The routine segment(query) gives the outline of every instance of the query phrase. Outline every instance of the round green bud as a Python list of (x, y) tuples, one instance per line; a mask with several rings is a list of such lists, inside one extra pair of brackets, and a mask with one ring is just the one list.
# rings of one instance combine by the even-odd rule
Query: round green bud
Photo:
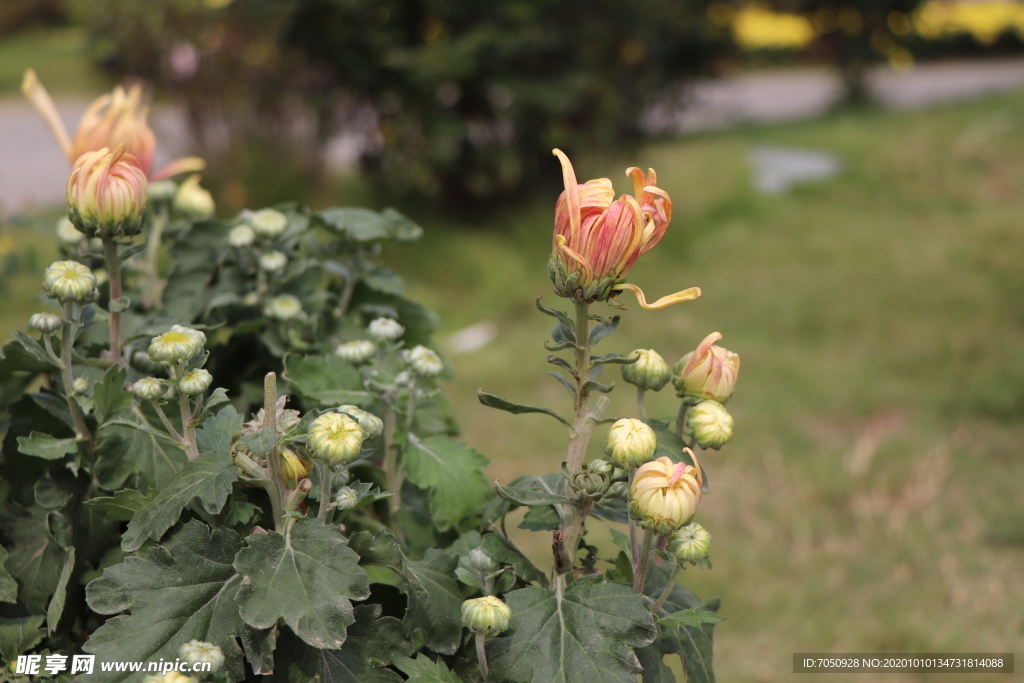
[(279, 251), (271, 251), (262, 255), (259, 260), (259, 264), (261, 269), (268, 272), (278, 272), (283, 270), (287, 264), (287, 256), (283, 253)]
[(174, 365), (189, 360), (202, 352), (206, 342), (205, 334), (197, 330), (178, 325), (174, 325), (169, 332), (154, 337), (148, 349), (148, 353), (151, 360), (168, 365)]
[(343, 405), (337, 408), (335, 412), (346, 414), (350, 417), (356, 420), (365, 433), (367, 439), (377, 438), (383, 431), (383, 421), (377, 416), (354, 405)]
[(694, 565), (709, 555), (712, 536), (699, 524), (694, 522), (672, 533), (668, 541), (667, 550), (676, 557), (679, 563), (688, 562)]
[(149, 185), (148, 192), (148, 196), (150, 201), (155, 203), (160, 202), (164, 203), (172, 201), (177, 193), (178, 187), (174, 181), (170, 180), (162, 180)]
[(230, 245), (237, 248), (243, 248), (251, 246), (255, 240), (255, 232), (247, 225), (240, 225), (233, 228), (230, 232), (228, 238)]
[(340, 510), (348, 510), (355, 507), (359, 499), (359, 495), (356, 490), (347, 486), (342, 486), (335, 494), (334, 501), (335, 507)]
[(637, 349), (630, 356), (639, 355), (639, 360), (635, 363), (623, 365), (621, 370), (623, 379), (627, 382), (634, 385), (643, 390), (659, 391), (667, 384), (671, 377), (671, 371), (669, 365), (656, 351), (648, 349)]
[(368, 330), (370, 335), (379, 341), (393, 341), (398, 339), (404, 334), (405, 328), (396, 321), (390, 318), (378, 318), (369, 323)]
[(602, 459), (595, 459), (588, 464), (587, 467), (591, 472), (595, 472), (612, 476), (616, 468), (612, 462)]
[(166, 385), (162, 380), (154, 377), (148, 377), (136, 381), (133, 386), (133, 393), (140, 401), (156, 400), (162, 397), (166, 392)]
[(73, 380), (72, 385), (72, 391), (74, 395), (83, 395), (89, 390), (89, 383), (87, 379), (82, 377), (78, 377)]
[(273, 209), (267, 208), (255, 212), (250, 215), (247, 220), (255, 233), (262, 237), (269, 238), (273, 238), (282, 234), (287, 227), (288, 223), (286, 216), (282, 213)]
[(318, 417), (311, 426), (307, 438), (307, 445), (315, 456), (324, 460), (331, 464), (348, 464), (359, 456), (363, 442), (367, 435), (357, 421), (347, 415), (336, 413), (327, 413)]
[(44, 272), (43, 287), (49, 297), (54, 298), (63, 303), (70, 302), (84, 304), (94, 301), (98, 293), (96, 289), (96, 278), (88, 267), (75, 261), (55, 261)]
[(417, 346), (405, 353), (403, 353), (403, 357), (408, 366), (418, 377), (427, 378), (435, 377), (443, 371), (444, 366), (440, 358), (433, 350), (421, 345)]
[(179, 657), (194, 666), (201, 663), (210, 663), (211, 667), (210, 672), (216, 672), (221, 669), (225, 662), (225, 658), (221, 648), (214, 644), (193, 639), (179, 648)]
[(31, 328), (46, 335), (52, 335), (62, 330), (63, 322), (61, 317), (50, 313), (38, 313), (32, 315), (29, 320), (29, 324)]
[(572, 474), (569, 483), (571, 488), (581, 499), (596, 498), (600, 497), (609, 490), (611, 483), (611, 478), (609, 474), (590, 470), (589, 468), (585, 468)]
[(683, 430), (684, 434), (692, 438), (704, 449), (712, 449), (717, 450), (730, 441), (733, 435), (734, 421), (732, 417), (722, 404), (714, 400), (709, 399), (700, 402), (690, 408), (686, 414)]
[(497, 570), (500, 564), (491, 557), (481, 546), (472, 550), (469, 555), (469, 561), (470, 565), (485, 575), (493, 572)]
[(173, 200), (173, 207), (175, 211), (192, 221), (206, 220), (213, 216), (216, 208), (214, 200), (210, 193), (199, 185), (199, 176), (195, 175), (183, 181), (178, 188)]
[(264, 309), (264, 314), (268, 317), (283, 321), (304, 319), (306, 315), (303, 309), (301, 301), (295, 296), (289, 294), (285, 294), (274, 297), (268, 301)]
[(182, 377), (178, 386), (180, 392), (187, 396), (195, 396), (204, 393), (210, 386), (212, 382), (212, 377), (211, 373), (204, 369), (197, 369), (189, 372)]
[(86, 238), (85, 234), (77, 229), (68, 217), (64, 216), (58, 222), (56, 229), (56, 235), (58, 240), (61, 244), (69, 246), (81, 244)]
[(475, 633), (480, 633), (488, 637), (496, 636), (508, 629), (511, 615), (511, 611), (507, 604), (497, 597), (490, 596), (470, 599), (463, 602), (461, 611), (463, 624)]
[(657, 438), (652, 428), (638, 419), (632, 418), (622, 418), (614, 423), (610, 430), (604, 446), (605, 452), (616, 466), (625, 469), (635, 468), (649, 461), (653, 458), (657, 448)]
[(340, 344), (336, 348), (335, 352), (337, 356), (355, 365), (360, 365), (369, 362), (377, 354), (377, 349), (373, 342), (366, 340), (358, 340)]

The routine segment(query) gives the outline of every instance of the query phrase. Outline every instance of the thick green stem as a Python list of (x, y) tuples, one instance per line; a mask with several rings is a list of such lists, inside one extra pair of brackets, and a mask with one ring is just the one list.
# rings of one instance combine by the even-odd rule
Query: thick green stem
[[(197, 443), (195, 417), (189, 403), (189, 397), (182, 392), (179, 384), (176, 390), (178, 396), (182, 425), (184, 444), (188, 458), (193, 461), (199, 457), (199, 452)], [(173, 367), (174, 377), (180, 382), (185, 374), (183, 364), (179, 363)]]
[(109, 279), (109, 296), (110, 354), (113, 361), (125, 367), (127, 362), (122, 351), (122, 337), (121, 302), (122, 290), (121, 265), (116, 242), (112, 237), (103, 237), (102, 240)]
[(684, 567), (682, 564), (677, 562), (676, 566), (671, 575), (663, 591), (650, 610), (652, 614), (657, 614), (657, 613), (670, 595)]
[(168, 216), (167, 210), (163, 209), (153, 220), (146, 244), (146, 263), (147, 267), (146, 280), (143, 295), (143, 304), (147, 310), (153, 308), (159, 304), (163, 287), (159, 274), (159, 261), (163, 229), (167, 226)]
[(331, 509), (331, 491), (332, 487), (333, 471), (328, 463), (324, 463), (321, 472), (320, 509), (319, 507), (318, 519), (328, 524), (328, 516)]
[(276, 376), (274, 372), (266, 373), (264, 384), (264, 418), (263, 429), (273, 437), (274, 444), (267, 456), (268, 470), (269, 475), (266, 487), (271, 500), (275, 529), (283, 534), (285, 519), (285, 495), (286, 489), (282, 474), (280, 453), (277, 443), (276, 415), (277, 409)]
[(645, 403), (645, 389), (638, 387), (637, 390), (638, 412), (638, 417), (642, 420), (646, 419), (647, 415)]
[(679, 437), (683, 439), (683, 429), (689, 408), (689, 404), (684, 400), (680, 405), (677, 417), (676, 426), (676, 432)]
[(389, 518), (389, 523), (393, 531), (397, 531), (397, 515), (401, 505), (401, 488), (403, 477), (398, 456), (399, 447), (395, 440), (395, 434), (397, 427), (397, 415), (393, 405), (388, 405), (384, 418), (384, 471), (387, 490), (393, 494), (388, 498)]
[(485, 682), (489, 676), (488, 664), (487, 666), (485, 647), (485, 634), (478, 632), (475, 635), (475, 641), (476, 649), (480, 670), (483, 676)]
[(62, 331), (61, 350), (59, 361), (61, 377), (67, 402), (75, 427), (77, 439), (84, 442), (91, 456), (96, 457), (96, 444), (86, 422), (82, 410), (74, 396), (73, 352), (74, 336), (74, 325), (76, 324), (75, 305), (70, 302), (65, 303)]
[(639, 557), (635, 557), (633, 562), (634, 570), (634, 582), (633, 589), (639, 593), (643, 592), (648, 566), (654, 538), (654, 532), (650, 530), (645, 530)]

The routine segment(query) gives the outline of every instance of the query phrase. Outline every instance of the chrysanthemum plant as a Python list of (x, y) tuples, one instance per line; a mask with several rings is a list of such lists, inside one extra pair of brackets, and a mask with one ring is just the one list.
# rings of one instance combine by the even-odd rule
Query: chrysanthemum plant
[[(149, 676), (150, 682), (243, 681), (636, 681), (673, 681), (669, 655), (679, 655), (688, 681), (712, 681), (711, 640), (718, 601), (703, 602), (677, 582), (684, 566), (708, 566), (710, 534), (692, 520), (709, 481), (694, 451), (720, 447), (732, 437), (732, 420), (723, 406), (735, 389), (739, 357), (715, 345), (716, 332), (672, 369), (653, 349), (596, 356), (592, 348), (615, 330), (621, 318), (593, 311), (600, 302), (622, 309), (617, 294), (629, 289), (647, 309), (698, 298), (696, 287), (648, 304), (639, 288), (623, 282), (637, 257), (656, 245), (671, 221), (671, 202), (650, 174), (630, 169), (636, 193), (615, 199), (608, 179), (578, 185), (568, 159), (558, 151), (567, 187), (557, 202), (550, 270), (556, 293), (572, 305), (569, 313), (537, 304), (557, 320), (548, 349), (573, 400), (571, 417), (480, 393), (482, 403), (512, 413), (547, 413), (566, 425), (569, 446), (559, 471), (492, 486), (483, 475), (488, 459), (462, 443), (437, 379), (449, 371), (429, 338), (438, 321), (427, 309), (404, 297), (402, 280), (379, 261), (382, 243), (415, 241), (422, 230), (398, 212), (339, 207), (318, 212), (286, 204), (216, 221), (212, 199), (198, 183), (199, 160), (185, 160), (150, 178), (155, 142), (137, 91), (116, 90), (89, 110), (73, 140), (64, 130), (41, 85), (30, 74), (25, 88), (69, 156), (69, 221), (57, 227), (64, 258), (47, 268), (42, 289), (55, 302), (0, 348), (0, 406), (7, 415), (0, 468), (0, 679), (142, 680), (148, 673), (103, 668), (114, 662), (175, 662), (175, 671)], [(551, 533), (552, 555), (534, 564), (507, 533), (506, 514), (521, 506), (529, 508), (521, 527)], [(638, 417), (605, 417), (610, 383), (598, 381), (606, 365), (617, 365), (637, 391)], [(646, 416), (644, 395), (671, 382), (682, 400), (676, 422)], [(603, 558), (586, 532), (589, 518), (610, 520), (617, 556)], [(606, 423), (606, 458), (585, 463), (589, 438)], [(71, 655), (94, 655), (94, 671), (71, 670)]]

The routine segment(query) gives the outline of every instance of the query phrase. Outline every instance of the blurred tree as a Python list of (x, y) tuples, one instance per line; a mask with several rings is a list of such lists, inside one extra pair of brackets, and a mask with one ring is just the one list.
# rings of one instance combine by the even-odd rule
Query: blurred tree
[(35, 25), (58, 24), (66, 22), (67, 14), (64, 0), (1, 0), (0, 5), (0, 36), (8, 35), (22, 29)]

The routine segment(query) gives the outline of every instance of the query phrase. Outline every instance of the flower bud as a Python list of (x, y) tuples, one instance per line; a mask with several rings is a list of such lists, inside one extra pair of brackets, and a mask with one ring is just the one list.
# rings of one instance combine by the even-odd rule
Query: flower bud
[(348, 510), (354, 508), (358, 502), (359, 498), (358, 492), (354, 489), (343, 485), (336, 493), (334, 499), (335, 507), (339, 510)]
[(255, 234), (252, 229), (247, 225), (240, 225), (233, 228), (229, 234), (229, 242), (231, 246), (238, 248), (243, 248), (251, 246), (255, 240)]
[(470, 565), (485, 575), (489, 574), (497, 570), (500, 564), (491, 557), (481, 546), (472, 550), (469, 555), (469, 561)]
[(336, 409), (336, 412), (345, 414), (357, 421), (360, 426), (366, 434), (366, 439), (370, 439), (375, 438), (383, 432), (383, 422), (379, 417), (356, 406), (350, 405), (342, 405)]
[(712, 537), (700, 524), (694, 522), (672, 533), (668, 541), (667, 550), (676, 557), (680, 565), (685, 562), (695, 565), (702, 559), (706, 558), (709, 554)]
[(683, 429), (684, 434), (694, 439), (701, 448), (718, 450), (732, 439), (733, 434), (734, 420), (722, 404), (714, 400), (708, 399), (690, 407), (687, 413)]
[(410, 350), (404, 356), (406, 362), (409, 367), (417, 376), (425, 378), (435, 377), (443, 371), (444, 367), (442, 362), (438, 355), (432, 350), (422, 345), (418, 345)]
[(197, 330), (174, 324), (169, 332), (154, 337), (149, 347), (148, 352), (151, 360), (168, 365), (173, 365), (187, 361), (202, 352), (206, 342), (205, 334)]
[(684, 525), (693, 517), (701, 495), (702, 476), (699, 467), (690, 466), (683, 462), (674, 463), (666, 455), (640, 466), (635, 475), (630, 493), (630, 515), (639, 521), (641, 527), (663, 535)]
[(133, 394), (141, 401), (152, 400), (156, 400), (162, 397), (166, 392), (166, 385), (162, 380), (154, 377), (148, 377), (136, 381), (133, 386)]
[(61, 317), (50, 313), (38, 313), (32, 315), (29, 320), (29, 324), (31, 328), (46, 335), (52, 335), (62, 330), (63, 322)]
[(259, 260), (260, 269), (272, 273), (281, 271), (287, 266), (287, 257), (284, 253), (277, 251), (271, 251), (262, 255)]
[(78, 377), (73, 380), (71, 390), (74, 395), (84, 395), (88, 391), (89, 385), (88, 380), (82, 377)]
[(368, 330), (370, 335), (379, 341), (393, 341), (398, 339), (404, 334), (405, 328), (396, 321), (390, 318), (378, 318), (369, 323)]
[(189, 372), (182, 377), (179, 383), (178, 388), (181, 393), (187, 396), (195, 396), (204, 393), (210, 386), (212, 382), (212, 376), (210, 372), (204, 369), (197, 369)]
[(611, 484), (611, 474), (594, 471), (585, 467), (581, 470), (571, 474), (569, 481), (570, 486), (580, 499), (587, 499), (598, 498), (605, 494), (609, 489)]
[(268, 317), (283, 321), (288, 320), (304, 319), (306, 317), (301, 303), (299, 299), (292, 295), (287, 294), (274, 297), (268, 301), (264, 309), (264, 314)]
[(339, 344), (336, 348), (335, 352), (337, 356), (355, 365), (360, 365), (370, 361), (377, 354), (377, 348), (373, 343), (367, 340), (358, 340)]
[(590, 471), (608, 475), (614, 478), (615, 465), (610, 461), (602, 459), (595, 459), (588, 464), (587, 467)]
[(56, 299), (62, 303), (71, 302), (82, 304), (93, 302), (98, 294), (96, 287), (96, 278), (88, 267), (75, 261), (60, 261), (52, 263), (45, 271), (43, 286), (48, 296)]
[(288, 223), (286, 216), (277, 210), (268, 208), (254, 212), (248, 219), (248, 223), (256, 234), (262, 237), (269, 238), (273, 238), (282, 234), (287, 227)]
[(123, 146), (112, 152), (106, 148), (84, 154), (75, 161), (67, 186), (67, 199), (70, 220), (81, 232), (90, 237), (118, 238), (137, 234), (142, 228), (148, 196), (148, 182), (135, 157), (126, 154)]
[(217, 672), (225, 664), (225, 659), (221, 648), (211, 643), (197, 640), (192, 640), (181, 646), (178, 653), (181, 658), (193, 665), (210, 662), (211, 666), (211, 672)]
[(75, 135), (70, 157), (75, 160), (87, 153), (104, 147), (113, 148), (124, 145), (129, 153), (135, 156), (143, 173), (148, 175), (152, 166), (156, 147), (155, 135), (147, 122), (149, 108), (142, 103), (142, 88), (136, 85), (126, 90), (118, 86), (110, 93), (95, 100), (83, 116)]
[(192, 221), (197, 221), (209, 219), (214, 215), (216, 207), (212, 195), (199, 185), (199, 175), (192, 175), (180, 184), (174, 197), (173, 204), (174, 210)]
[(713, 399), (724, 404), (734, 393), (740, 367), (740, 356), (726, 349), (713, 345), (723, 337), (720, 333), (714, 332), (706, 337), (694, 351), (687, 354), (673, 367), (674, 374), (673, 383), (680, 397), (696, 401), (707, 399)]
[(69, 246), (80, 244), (86, 239), (85, 234), (78, 230), (67, 216), (63, 216), (58, 222), (56, 229), (56, 235), (58, 240), (61, 244)]
[(671, 371), (668, 365), (656, 351), (648, 349), (636, 349), (630, 356), (639, 354), (639, 359), (636, 363), (622, 365), (622, 376), (625, 381), (643, 390), (660, 391), (670, 379)]
[(475, 633), (479, 633), (489, 637), (495, 636), (508, 629), (511, 615), (511, 611), (507, 604), (492, 595), (479, 598), (465, 600), (462, 605), (462, 623)]
[(357, 421), (347, 415), (336, 413), (325, 413), (317, 418), (311, 426), (307, 438), (307, 444), (314, 456), (325, 460), (331, 464), (348, 464), (359, 456), (362, 444), (367, 435)]
[(150, 184), (148, 191), (149, 201), (156, 203), (164, 203), (171, 202), (177, 193), (178, 186), (173, 180), (162, 180)]
[(657, 448), (657, 438), (652, 428), (638, 419), (632, 418), (622, 418), (614, 423), (610, 430), (606, 440), (604, 450), (616, 466), (626, 469), (637, 467), (651, 460)]
[(160, 363), (155, 362), (151, 359), (146, 351), (136, 350), (131, 354), (131, 365), (136, 369), (143, 373), (155, 374), (160, 371), (162, 367)]
[(289, 486), (294, 486), (296, 482), (307, 477), (312, 470), (313, 466), (312, 462), (302, 458), (290, 449), (286, 448), (281, 450), (281, 461), (282, 475)]

